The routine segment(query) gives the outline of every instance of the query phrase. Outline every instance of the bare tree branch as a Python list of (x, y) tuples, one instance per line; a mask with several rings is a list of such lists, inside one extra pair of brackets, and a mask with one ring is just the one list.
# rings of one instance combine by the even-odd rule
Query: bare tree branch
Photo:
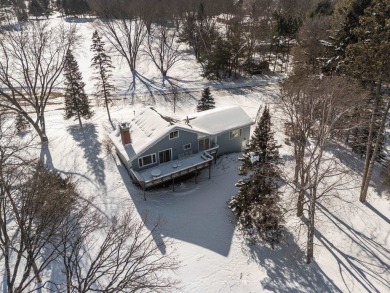
[[(64, 66), (65, 54), (74, 41), (75, 34), (74, 27), (67, 28), (62, 24), (54, 27), (44, 20), (39, 22), (29, 22), (12, 31), (3, 31), (2, 38), (0, 44), (0, 107), (7, 110), (21, 114), (34, 128), (40, 137), (42, 142), (47, 141), (45, 119), (45, 109), (53, 91), (61, 82), (61, 74)], [(32, 108), (33, 114), (29, 113)]]

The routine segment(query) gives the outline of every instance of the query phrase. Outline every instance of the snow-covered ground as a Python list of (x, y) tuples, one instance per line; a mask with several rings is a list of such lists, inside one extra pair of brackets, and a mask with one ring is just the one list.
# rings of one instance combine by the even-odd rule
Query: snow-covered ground
[[(64, 121), (61, 103), (50, 105), (47, 112), (48, 147), (41, 150), (40, 155), (49, 166), (76, 179), (82, 192), (87, 195), (94, 195), (94, 204), (109, 216), (134, 208), (135, 216), (140, 218), (146, 213), (153, 219), (162, 218), (163, 224), (161, 234), (154, 235), (156, 242), (174, 242), (160, 249), (163, 254), (174, 250), (181, 264), (176, 278), (181, 281), (179, 292), (386, 292), (390, 292), (390, 205), (387, 193), (380, 186), (380, 171), (376, 170), (373, 187), (369, 189), (368, 204), (358, 203), (358, 183), (363, 162), (342, 147), (334, 147), (333, 151), (352, 173), (349, 188), (342, 193), (342, 200), (332, 199), (319, 206), (315, 244), (315, 262), (307, 266), (304, 261), (305, 235), (299, 236), (299, 222), (293, 217), (287, 219), (288, 230), (281, 245), (274, 250), (262, 244), (246, 243), (237, 229), (232, 214), (227, 207), (227, 202), (236, 192), (235, 183), (238, 179), (239, 153), (220, 157), (212, 168), (211, 180), (205, 170), (196, 184), (192, 178), (177, 185), (174, 192), (168, 188), (158, 188), (147, 192), (147, 200), (143, 201), (143, 192), (133, 184), (118, 158), (105, 152), (103, 143), (112, 129), (108, 121), (105, 108), (94, 107), (95, 115), (81, 130), (76, 121)], [(240, 105), (254, 120), (260, 107), (266, 103), (272, 106), (277, 100), (278, 88), (277, 77), (243, 79), (229, 82), (209, 82), (200, 77), (200, 68), (189, 53), (187, 57), (173, 68), (169, 75), (177, 79), (179, 86), (191, 93), (181, 94), (176, 107), (177, 115), (183, 116), (194, 112), (200, 89), (211, 84), (217, 107), (228, 105)], [(135, 99), (126, 98), (126, 90), (131, 81), (131, 76), (121, 59), (116, 59), (113, 79), (120, 95), (110, 110), (115, 122), (125, 122), (146, 105), (152, 105), (161, 112), (174, 116), (172, 101), (156, 91), (151, 93), (143, 86), (138, 87)], [(89, 82), (91, 75), (89, 45), (93, 29), (93, 19), (86, 21), (78, 20), (79, 33), (84, 36), (76, 51), (81, 70), (90, 93), (93, 89), (93, 82)], [(137, 71), (149, 81), (145, 84), (157, 84), (161, 90), (160, 76), (151, 63), (142, 57)], [(280, 152), (287, 161), (291, 160), (291, 150), (283, 144), (282, 128), (279, 117), (274, 117), (277, 137), (284, 146)]]

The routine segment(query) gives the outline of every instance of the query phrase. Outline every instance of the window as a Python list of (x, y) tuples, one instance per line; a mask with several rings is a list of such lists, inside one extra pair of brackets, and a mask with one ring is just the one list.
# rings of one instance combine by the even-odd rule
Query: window
[(231, 131), (230, 132), (230, 136), (229, 134), (230, 139), (234, 139), (240, 136), (241, 136), (241, 129), (236, 129)]
[(191, 143), (187, 144), (186, 143), (183, 147), (184, 150), (190, 150), (191, 148)]
[(152, 155), (145, 156), (138, 159), (139, 163), (139, 167), (142, 167), (156, 163), (156, 154), (150, 154)]
[(160, 164), (163, 163), (171, 161), (171, 151), (173, 150), (169, 149), (168, 150), (160, 151), (159, 154), (159, 160)]
[(169, 140), (170, 139), (178, 138), (179, 136), (179, 131), (177, 130), (172, 132), (171, 132), (169, 136)]

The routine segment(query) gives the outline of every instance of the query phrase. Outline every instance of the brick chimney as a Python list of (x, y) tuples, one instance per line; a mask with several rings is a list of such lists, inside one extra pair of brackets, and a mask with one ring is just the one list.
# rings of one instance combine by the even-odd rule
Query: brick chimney
[(129, 144), (131, 144), (132, 140), (131, 142), (130, 128), (130, 124), (128, 123), (123, 123), (119, 124), (120, 131), (122, 144), (124, 145)]

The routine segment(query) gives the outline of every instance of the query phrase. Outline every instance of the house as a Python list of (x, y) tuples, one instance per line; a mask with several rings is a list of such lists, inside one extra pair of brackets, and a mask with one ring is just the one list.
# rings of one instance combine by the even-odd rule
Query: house
[(168, 181), (174, 182), (175, 178), (209, 167), (209, 173), (212, 163), (219, 155), (236, 152), (240, 152), (250, 137), (250, 127), (254, 122), (241, 107), (234, 106), (213, 109), (193, 114), (181, 119), (176, 119), (162, 115), (153, 108), (145, 108), (128, 123), (122, 123), (117, 130), (110, 135), (119, 157), (126, 167), (133, 181), (139, 184), (144, 189)]

